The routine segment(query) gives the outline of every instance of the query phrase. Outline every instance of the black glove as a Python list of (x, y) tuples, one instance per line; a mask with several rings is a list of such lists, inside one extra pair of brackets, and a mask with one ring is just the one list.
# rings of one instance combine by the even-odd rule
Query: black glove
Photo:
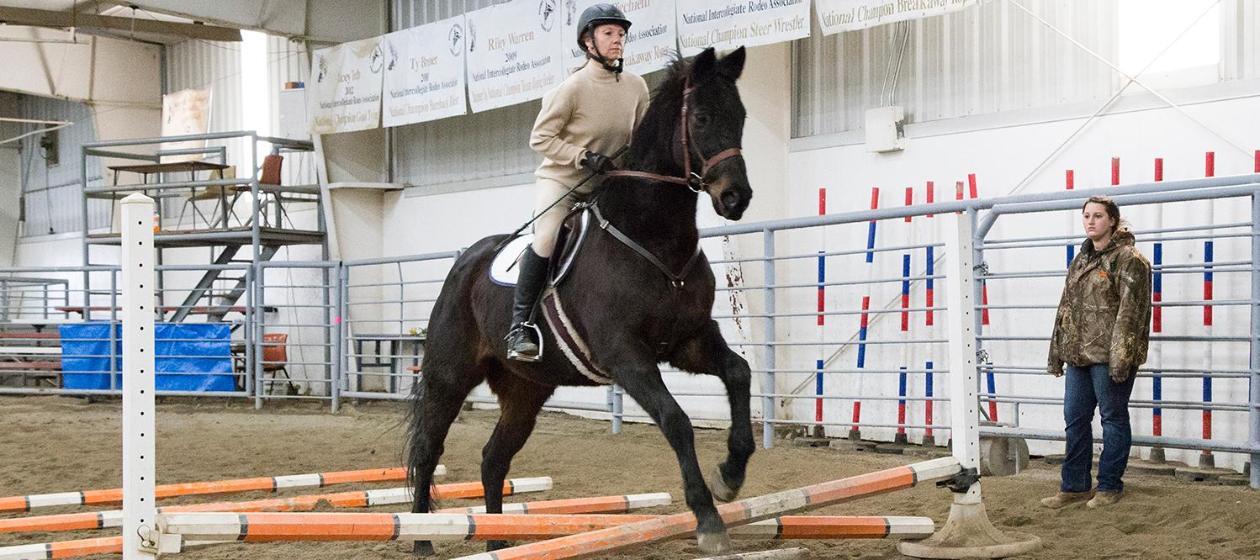
[(581, 163), (583, 167), (597, 174), (602, 174), (617, 168), (609, 157), (598, 152), (592, 151), (587, 151)]

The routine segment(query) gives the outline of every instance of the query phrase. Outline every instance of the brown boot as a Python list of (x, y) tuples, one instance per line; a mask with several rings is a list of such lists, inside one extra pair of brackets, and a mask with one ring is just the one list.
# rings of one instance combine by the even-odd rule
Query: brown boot
[(1088, 500), (1092, 497), (1093, 493), (1089, 491), (1081, 492), (1066, 492), (1060, 491), (1053, 496), (1041, 499), (1040, 502), (1043, 506), (1054, 509), (1058, 509), (1077, 502)]
[(1087, 507), (1092, 508), (1099, 508), (1109, 506), (1118, 502), (1123, 495), (1123, 490), (1118, 491), (1098, 491), (1094, 497), (1087, 502)]

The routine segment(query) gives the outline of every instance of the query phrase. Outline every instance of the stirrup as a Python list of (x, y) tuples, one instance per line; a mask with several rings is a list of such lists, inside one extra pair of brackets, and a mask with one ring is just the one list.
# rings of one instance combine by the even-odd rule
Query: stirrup
[(541, 361), (544, 351), (544, 342), (540, 328), (536, 324), (529, 322), (522, 322), (512, 328), (504, 339), (511, 339), (512, 335), (525, 329), (531, 329), (536, 337), (538, 350), (536, 355), (531, 356), (519, 353), (509, 347), (507, 353), (507, 359), (525, 362), (536, 362)]

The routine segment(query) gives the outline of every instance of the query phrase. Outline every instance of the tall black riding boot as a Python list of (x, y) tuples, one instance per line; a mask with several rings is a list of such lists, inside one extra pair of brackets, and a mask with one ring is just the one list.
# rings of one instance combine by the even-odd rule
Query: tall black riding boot
[(535, 362), (541, 359), (541, 344), (537, 327), (530, 321), (534, 308), (545, 285), (549, 259), (537, 255), (531, 246), (526, 249), (518, 263), (520, 268), (515, 291), (512, 320), (512, 326), (507, 336), (507, 357), (516, 361)]

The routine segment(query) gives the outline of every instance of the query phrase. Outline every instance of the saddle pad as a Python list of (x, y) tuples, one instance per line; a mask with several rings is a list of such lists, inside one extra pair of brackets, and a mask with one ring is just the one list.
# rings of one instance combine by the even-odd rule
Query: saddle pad
[[(567, 219), (557, 244), (558, 258), (553, 256), (550, 268), (551, 278), (549, 284), (554, 286), (560, 284), (567, 275), (590, 229), (591, 221), (591, 211), (582, 210)], [(519, 274), (519, 268), (515, 263), (534, 239), (533, 233), (515, 238), (502, 248), (493, 258), (489, 272), (491, 281), (502, 286), (516, 286)]]
[(490, 278), (494, 283), (505, 286), (515, 286), (519, 275), (519, 267), (516, 262), (521, 255), (532, 242), (534, 234), (526, 234), (513, 239), (494, 256), (490, 268)]

